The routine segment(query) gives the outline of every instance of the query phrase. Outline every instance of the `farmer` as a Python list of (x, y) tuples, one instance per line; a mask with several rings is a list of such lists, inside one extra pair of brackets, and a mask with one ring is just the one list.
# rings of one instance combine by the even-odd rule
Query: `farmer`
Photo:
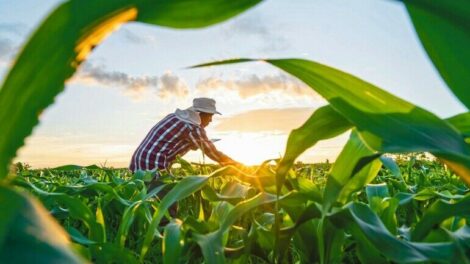
[(237, 165), (238, 163), (216, 149), (214, 145), (208, 138), (204, 129), (212, 120), (213, 114), (220, 114), (216, 109), (215, 104), (215, 100), (208, 98), (195, 98), (193, 101), (193, 106), (184, 110), (177, 109), (174, 113), (169, 114), (154, 126), (140, 144), (134, 153), (130, 165), (130, 169), (133, 173), (138, 170), (167, 170), (178, 155), (182, 156), (190, 150), (201, 149), (206, 156), (222, 165)]
[[(177, 109), (174, 113), (168, 115), (154, 126), (140, 144), (133, 154), (129, 169), (133, 172), (140, 170), (155, 170), (155, 176), (148, 186), (148, 192), (163, 183), (158, 182), (159, 171), (168, 169), (175, 159), (177, 155), (183, 155), (190, 150), (201, 149), (206, 156), (222, 165), (241, 165), (216, 149), (212, 142), (208, 138), (204, 129), (212, 120), (213, 114), (220, 114), (216, 109), (215, 104), (215, 100), (208, 98), (195, 98), (193, 101), (193, 106), (184, 110)], [(176, 203), (169, 208), (169, 213), (171, 217), (176, 217), (178, 208)], [(164, 190), (159, 192), (158, 197), (162, 199), (168, 191)], [(164, 218), (159, 225), (163, 226), (168, 223), (168, 219)]]

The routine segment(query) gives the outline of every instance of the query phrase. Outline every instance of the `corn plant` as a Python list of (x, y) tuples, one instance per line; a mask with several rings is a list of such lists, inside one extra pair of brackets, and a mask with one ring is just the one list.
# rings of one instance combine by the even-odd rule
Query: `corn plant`
[[(19, 171), (15, 184), (33, 192), (68, 232), (72, 239), (75, 252), (96, 263), (123, 262), (129, 263), (146, 262), (170, 263), (187, 262), (193, 263), (252, 262), (259, 263), (284, 262), (359, 262), (370, 263), (394, 261), (409, 262), (466, 262), (466, 218), (468, 214), (468, 190), (463, 182), (455, 182), (455, 175), (451, 173), (439, 162), (413, 159), (399, 166), (389, 157), (382, 157), (378, 163), (385, 166), (374, 166), (355, 175), (357, 179), (343, 186), (333, 203), (329, 202), (338, 188), (330, 184), (333, 177), (341, 183), (347, 175), (345, 169), (354, 169), (345, 156), (353, 150), (368, 152), (354, 134), (327, 177), (322, 171), (307, 175), (304, 170), (312, 165), (298, 165), (290, 171), (278, 197), (276, 196), (275, 167), (266, 163), (260, 167), (241, 171), (235, 168), (206, 168), (213, 172), (208, 176), (162, 176), (164, 184), (148, 193), (145, 182), (150, 180), (152, 174), (139, 172), (132, 176), (125, 170), (74, 167), (70, 166), (49, 170), (31, 171)], [(416, 167), (415, 163), (424, 163), (440, 171), (437, 178), (429, 171), (424, 172), (431, 181), (439, 180), (449, 184), (447, 190), (436, 190), (434, 182), (420, 182), (423, 166)], [(166, 215), (166, 208), (178, 200), (181, 208), (179, 215), (164, 226), (158, 225)], [(378, 173), (374, 183), (358, 189), (351, 183), (365, 181)], [(191, 168), (195, 173), (199, 168), (182, 163), (182, 167), (172, 173), (181, 175)], [(171, 190), (161, 201), (154, 195), (166, 188)], [(310, 177), (327, 179), (326, 183), (314, 184)], [(275, 238), (276, 216), (279, 217), (279, 239)], [(388, 244), (377, 242), (386, 240)]]

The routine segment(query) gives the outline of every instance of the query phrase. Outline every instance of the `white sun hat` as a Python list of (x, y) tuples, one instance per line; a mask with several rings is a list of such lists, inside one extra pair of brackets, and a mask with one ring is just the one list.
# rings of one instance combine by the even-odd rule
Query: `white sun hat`
[(202, 97), (200, 98), (194, 98), (193, 101), (193, 106), (188, 109), (190, 109), (194, 111), (221, 115), (221, 113), (216, 110), (216, 105), (215, 107), (216, 102), (214, 99)]

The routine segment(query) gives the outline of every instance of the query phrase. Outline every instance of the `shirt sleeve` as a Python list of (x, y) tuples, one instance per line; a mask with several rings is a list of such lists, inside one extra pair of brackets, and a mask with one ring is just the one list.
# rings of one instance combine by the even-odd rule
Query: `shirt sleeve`
[(217, 150), (213, 143), (209, 140), (205, 131), (204, 128), (203, 128), (199, 126), (195, 126), (194, 129), (190, 130), (189, 137), (191, 142), (200, 149), (206, 155), (211, 159), (215, 161), (220, 163), (223, 162), (228, 161), (231, 159), (223, 153)]

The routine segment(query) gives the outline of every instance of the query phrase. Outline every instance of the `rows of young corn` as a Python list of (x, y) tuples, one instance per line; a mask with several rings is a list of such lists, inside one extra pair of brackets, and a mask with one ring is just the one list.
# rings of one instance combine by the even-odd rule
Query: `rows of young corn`
[[(201, 174), (201, 170), (181, 160), (182, 167), (161, 178), (164, 185), (150, 192), (145, 187), (152, 175), (141, 172), (132, 175), (125, 170), (67, 167), (57, 169), (34, 171), (19, 169), (15, 184), (33, 192), (68, 232), (72, 238), (75, 251), (85, 259), (98, 263), (201, 263), (203, 259), (207, 263), (229, 262), (234, 263), (272, 263), (277, 261), (284, 263), (349, 263), (419, 262), (426, 261), (450, 263), (463, 263), (470, 258), (468, 240), (470, 235), (465, 214), (456, 214), (456, 207), (468, 212), (467, 186), (439, 162), (413, 157), (400, 162), (400, 168), (391, 158), (383, 158), (384, 166), (373, 172), (378, 175), (373, 183), (357, 190), (343, 191), (342, 197), (323, 213), (326, 194), (332, 191), (325, 174), (330, 170), (319, 165), (297, 165), (290, 172), (276, 208), (274, 166), (266, 164), (259, 168), (247, 169), (243, 172), (225, 168), (220, 170), (204, 167), (205, 171), (214, 171), (207, 177), (189, 176)], [(158, 222), (168, 205), (177, 200), (180, 208), (178, 215), (167, 225), (159, 226)], [(166, 201), (155, 198), (155, 194), (166, 188), (171, 190)], [(274, 227), (278, 216), (279, 239), (275, 238)], [(263, 180), (263, 184), (252, 183), (253, 175)], [(156, 238), (146, 239), (148, 232), (158, 232)], [(374, 245), (376, 240), (386, 241), (390, 244)], [(393, 248), (400, 246), (402, 251)], [(155, 229), (150, 228), (155, 223)]]
[[(255, 255), (273, 262), (298, 259), (308, 262), (335, 262), (346, 241), (353, 241), (357, 257), (364, 262), (430, 262), (468, 261), (468, 229), (465, 217), (469, 214), (468, 197), (464, 194), (438, 194), (439, 200), (432, 204), (422, 215), (416, 214), (415, 225), (408, 225), (409, 230), (398, 225), (393, 213), (420, 196), (397, 174), (395, 181), (405, 195), (393, 196), (381, 185), (368, 186), (366, 190), (370, 197), (368, 205), (350, 197), (374, 179), (383, 164), (393, 169), (393, 163), (382, 155), (386, 153), (427, 152), (437, 157), (466, 183), (470, 183), (470, 149), (467, 138), (470, 134), (470, 114), (466, 112), (451, 118), (443, 119), (354, 76), (319, 63), (300, 59), (262, 59), (268, 63), (300, 79), (328, 101), (329, 105), (316, 110), (304, 125), (290, 133), (285, 154), (275, 168), (262, 167), (256, 172), (245, 174), (233, 168), (225, 168), (205, 176), (188, 176), (175, 184), (168, 195), (155, 206), (138, 175), (120, 182), (111, 176), (114, 185), (98, 183), (86, 178), (78, 182), (82, 186), (53, 190), (37, 188), (37, 191), (62, 203), (56, 214), (65, 212), (82, 222), (89, 234), (84, 239), (73, 225), (69, 225), (73, 237), (82, 239), (94, 261), (107, 260), (106, 254), (132, 256), (121, 247), (130, 243), (140, 246), (138, 258), (144, 261), (156, 242), (161, 240), (170, 258), (188, 250), (182, 247), (179, 238), (191, 232), (191, 238), (201, 249), (206, 262), (220, 263), (235, 256)], [(184, 0), (71, 0), (61, 3), (36, 30), (15, 61), (0, 90), (0, 178), (2, 182), (0, 193), (2, 217), (0, 221), (0, 257), (11, 261), (62, 262), (81, 262), (80, 258), (70, 250), (68, 235), (48, 214), (43, 205), (13, 187), (12, 182), (22, 182), (8, 172), (9, 164), (38, 121), (38, 116), (64, 88), (65, 81), (71, 77), (90, 52), (117, 26), (130, 20), (174, 28), (200, 28), (226, 20), (256, 5), (260, 0), (214, 0), (206, 1)], [(470, 79), (470, 7), (466, 0), (404, 0), (404, 4), (423, 46), (447, 85), (464, 106), (470, 107), (470, 93), (466, 90)], [(292, 171), (295, 160), (301, 153), (321, 140), (331, 138), (350, 130), (352, 135), (327, 177), (323, 191), (312, 182), (296, 176)], [(198, 225), (196, 220), (193, 228), (184, 229), (184, 223), (174, 220), (162, 234), (157, 229), (170, 204), (203, 189), (201, 203), (219, 201), (217, 224)], [(118, 237), (107, 237), (106, 220), (103, 209), (112, 196), (117, 207), (123, 206), (129, 224), (134, 221), (143, 227), (138, 237), (130, 238), (129, 225), (123, 225)], [(251, 184), (244, 195), (227, 193), (211, 184), (228, 175)], [(94, 200), (94, 210), (86, 209), (88, 204), (76, 202), (71, 192), (84, 196), (89, 188), (98, 193), (107, 193), (102, 199)], [(196, 67), (232, 63), (248, 62), (254, 59), (236, 59), (203, 64)], [(253, 225), (233, 227), (235, 222), (244, 217)], [(230, 229), (240, 230), (235, 237), (226, 237)], [(291, 241), (298, 255), (287, 254)], [(119, 193), (116, 189), (135, 191), (135, 195)], [(22, 183), (34, 189), (34, 179)], [(255, 208), (262, 208), (266, 215), (253, 213)], [(249, 189), (254, 188), (258, 194), (251, 196)], [(199, 210), (197, 219), (205, 219)], [(261, 245), (252, 241), (266, 241)]]

